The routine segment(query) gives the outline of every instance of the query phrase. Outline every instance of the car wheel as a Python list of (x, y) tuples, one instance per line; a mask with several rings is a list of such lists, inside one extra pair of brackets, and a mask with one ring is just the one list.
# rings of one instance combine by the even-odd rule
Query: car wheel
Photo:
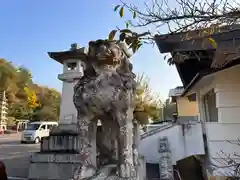
[(36, 144), (40, 143), (40, 138), (38, 137), (36, 137), (34, 143)]
[(25, 142), (23, 141), (21, 141), (21, 144), (25, 144)]

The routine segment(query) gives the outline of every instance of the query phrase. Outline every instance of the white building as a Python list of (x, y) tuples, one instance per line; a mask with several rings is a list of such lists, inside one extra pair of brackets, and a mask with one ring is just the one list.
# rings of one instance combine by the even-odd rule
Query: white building
[[(215, 176), (214, 179), (221, 179), (221, 176), (235, 176), (236, 167), (240, 161), (240, 146), (235, 144), (240, 144), (239, 140), (240, 136), (240, 79), (238, 75), (240, 75), (240, 26), (239, 25), (223, 27), (217, 32), (211, 36), (218, 43), (216, 48), (209, 43), (207, 46), (203, 46), (203, 42), (207, 41), (208, 37), (199, 37), (199, 32), (195, 31), (191, 32), (193, 38), (190, 40), (182, 40), (185, 34), (164, 35), (156, 36), (156, 42), (162, 54), (170, 52), (172, 56), (185, 89), (182, 95), (183, 98), (196, 93), (199, 110), (199, 120), (202, 125), (202, 136), (204, 139), (204, 145), (206, 148), (206, 153), (201, 159), (203, 165), (209, 176)], [(195, 133), (192, 136), (194, 140)], [(237, 175), (240, 175), (238, 171)]]

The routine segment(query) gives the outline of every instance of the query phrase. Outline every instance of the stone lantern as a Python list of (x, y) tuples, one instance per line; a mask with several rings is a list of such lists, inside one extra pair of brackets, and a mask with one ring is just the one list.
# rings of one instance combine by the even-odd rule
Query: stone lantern
[[(62, 91), (60, 111), (59, 122), (59, 126), (51, 130), (49, 137), (45, 137), (41, 139), (41, 145), (40, 152), (34, 153), (30, 158), (29, 174), (28, 178), (31, 179), (71, 179), (75, 171), (82, 163), (81, 157), (79, 153), (80, 146), (81, 146), (77, 129), (77, 111), (73, 103), (74, 86), (83, 75), (83, 62), (87, 56), (85, 52), (87, 50), (84, 48), (79, 48), (77, 44), (72, 44), (71, 49), (67, 51), (57, 52), (50, 52), (48, 53), (50, 57), (63, 65), (63, 73), (58, 75), (58, 79), (62, 81)], [(96, 157), (93, 157), (92, 161), (96, 161)]]
[(77, 120), (77, 111), (73, 103), (72, 96), (73, 98), (73, 91), (74, 87), (77, 82), (83, 75), (83, 69), (84, 65), (82, 61), (86, 59), (86, 48), (82, 47), (81, 49), (76, 43), (71, 45), (71, 47), (69, 51), (57, 52), (50, 52), (48, 53), (50, 57), (63, 65), (63, 73), (58, 75), (58, 79), (62, 81), (62, 90), (61, 103), (60, 110), (59, 123), (61, 128), (64, 129), (68, 128), (67, 129), (76, 127), (75, 124)]

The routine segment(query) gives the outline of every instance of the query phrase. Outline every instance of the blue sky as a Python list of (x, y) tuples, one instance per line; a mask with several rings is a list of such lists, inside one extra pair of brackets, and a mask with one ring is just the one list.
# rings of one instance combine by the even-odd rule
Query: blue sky
[[(11, 61), (16, 65), (22, 65), (31, 70), (35, 82), (61, 91), (61, 83), (56, 76), (62, 72), (62, 65), (49, 58), (46, 52), (53, 51), (60, 51), (69, 49), (71, 43), (77, 42), (80, 46), (86, 46), (88, 41), (107, 37), (108, 33), (118, 25), (123, 25), (123, 21), (119, 18), (118, 14), (113, 12), (114, 5), (118, 4), (118, 0), (103, 0), (99, 1), (95, 0), (60, 0), (43, 0), (39, 1), (25, 0), (1, 0), (0, 21), (1, 26), (0, 31), (0, 57)], [(150, 45), (142, 48), (131, 58), (136, 73), (140, 73), (144, 72), (150, 79), (150, 85), (154, 92), (160, 93), (161, 98), (166, 98), (169, 89), (181, 84), (180, 79), (175, 68), (167, 65), (157, 48)]]

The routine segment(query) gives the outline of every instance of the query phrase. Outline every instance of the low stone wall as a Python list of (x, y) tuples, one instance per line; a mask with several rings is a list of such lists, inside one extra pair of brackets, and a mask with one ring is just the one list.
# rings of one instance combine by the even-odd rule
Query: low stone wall
[(50, 154), (36, 153), (30, 157), (30, 161), (29, 174), (28, 178), (32, 180), (41, 180), (45, 179), (58, 180), (64, 180), (73, 178), (76, 168), (78, 168), (82, 163), (81, 157), (77, 154)]

